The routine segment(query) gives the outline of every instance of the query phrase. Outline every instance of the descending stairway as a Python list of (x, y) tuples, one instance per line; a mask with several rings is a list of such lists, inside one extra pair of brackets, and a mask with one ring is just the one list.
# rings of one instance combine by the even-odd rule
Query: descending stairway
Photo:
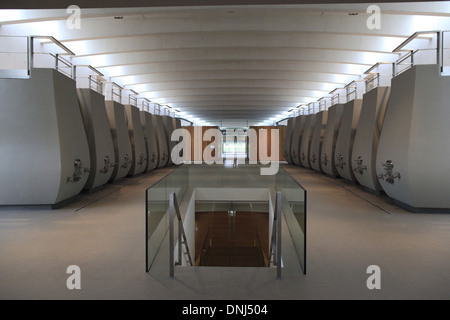
[[(266, 254), (262, 248), (268, 247), (268, 240), (260, 235), (268, 235), (268, 215), (254, 212), (238, 212), (234, 215), (230, 216), (227, 212), (211, 212), (209, 213), (202, 213), (197, 220), (197, 225), (199, 229), (199, 238), (198, 240), (200, 247), (197, 246), (196, 252), (198, 253), (196, 261), (198, 266), (218, 266), (241, 267), (263, 267), (267, 265)], [(207, 233), (201, 231), (208, 230)]]

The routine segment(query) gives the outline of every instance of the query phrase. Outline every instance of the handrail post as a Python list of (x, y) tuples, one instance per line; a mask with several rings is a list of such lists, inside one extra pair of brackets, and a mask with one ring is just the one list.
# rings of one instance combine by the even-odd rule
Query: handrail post
[(31, 36), (29, 36), (28, 39), (27, 50), (28, 50), (27, 54), (28, 72), (28, 76), (31, 76), (32, 69), (34, 68), (34, 59), (33, 55), (34, 51), (34, 38)]
[[(192, 258), (190, 254), (189, 248), (186, 235), (184, 231), (183, 223), (181, 217), (176, 197), (175, 192), (171, 192), (169, 196), (169, 213), (170, 217), (169, 226), (169, 250), (170, 257), (169, 255), (170, 271), (170, 277), (174, 278), (174, 271), (175, 265), (182, 265), (182, 245), (184, 244), (186, 249), (186, 253), (188, 257), (188, 263), (193, 266)], [(174, 238), (174, 223), (175, 213), (178, 221), (178, 260), (176, 263), (174, 260), (174, 245), (175, 247)]]
[(170, 277), (174, 278), (174, 251), (173, 253), (174, 247), (174, 225), (173, 223), (175, 211), (174, 202), (174, 193), (171, 193), (169, 197), (169, 247), (170, 245), (169, 252), (169, 262), (170, 268), (169, 266)]
[(281, 200), (282, 196), (280, 191), (279, 190), (276, 194), (276, 210), (277, 224), (276, 229), (277, 227), (276, 238), (276, 253), (277, 273), (277, 279), (281, 279), (281, 223), (282, 217)]

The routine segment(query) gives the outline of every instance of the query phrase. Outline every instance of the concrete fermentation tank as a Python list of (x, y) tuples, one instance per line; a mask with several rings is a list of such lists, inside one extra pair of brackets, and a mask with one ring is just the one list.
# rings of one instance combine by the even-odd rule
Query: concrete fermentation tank
[[(180, 131), (180, 139), (174, 142), (175, 146), (173, 151), (172, 160), (175, 164), (181, 164), (184, 159), (184, 149), (185, 143), (184, 138), (182, 133)], [(178, 118), (173, 118), (174, 130), (181, 129), (182, 129), (181, 122), (182, 121)], [(173, 159), (173, 154), (177, 158)]]
[(359, 120), (362, 103), (362, 99), (354, 99), (344, 104), (339, 131), (336, 143), (335, 154), (335, 167), (341, 177), (352, 182), (357, 182), (353, 170), (351, 160), (354, 139)]
[(311, 115), (306, 116), (304, 128), (302, 138), (300, 150), (300, 159), (301, 165), (305, 167), (310, 168), (310, 153), (311, 143), (314, 125), (315, 123), (315, 119), (316, 115), (315, 114), (311, 114)]
[(135, 176), (142, 173), (146, 170), (148, 161), (144, 133), (140, 117), (140, 110), (136, 107), (130, 104), (126, 104), (124, 107), (126, 112), (127, 118), (127, 127), (131, 145), (132, 161), (130, 169), (128, 175)]
[(378, 148), (378, 144), (382, 127), (384, 120), (391, 87), (383, 87), (377, 87), (364, 94), (363, 102), (361, 112), (359, 123), (357, 128), (352, 151), (352, 164), (355, 177), (362, 187), (369, 191), (379, 194), (382, 190), (377, 178), (376, 171), (376, 157)]
[(176, 142), (171, 140), (171, 138), (172, 134), (175, 129), (175, 125), (174, 120), (172, 117), (166, 115), (162, 116), (161, 116), (164, 128), (164, 130), (166, 138), (168, 154), (168, 165), (172, 165), (173, 163), (172, 156), (172, 152), (174, 148), (177, 143)]
[(158, 156), (159, 154), (158, 164), (158, 168), (164, 167), (167, 166), (169, 154), (168, 151), (168, 145), (166, 140), (166, 136), (163, 122), (162, 117), (159, 115), (152, 114), (152, 120), (154, 127), (156, 135), (156, 139), (158, 146), (158, 151), (159, 149)]
[(107, 114), (105, 104), (105, 97), (101, 94), (91, 89), (85, 88), (78, 88), (77, 91), (82, 116), (89, 146), (91, 164), (89, 176), (84, 188), (87, 192), (93, 192), (102, 187), (109, 181), (114, 170), (115, 164), (115, 159), (114, 148)]
[(32, 69), (30, 79), (0, 79), (1, 112), (0, 123), (0, 205), (37, 205), (57, 207), (67, 202), (79, 193), (85, 185), (89, 177), (90, 161), (89, 148), (78, 101), (75, 81), (53, 69)]
[(283, 154), (286, 161), (291, 164), (293, 163), (291, 155), (291, 145), (293, 129), (295, 125), (295, 118), (289, 118), (287, 121), (287, 127), (285, 139), (284, 138)]
[(152, 117), (150, 113), (145, 111), (140, 111), (140, 118), (141, 124), (143, 128), (145, 141), (146, 145), (146, 155), (148, 160), (147, 162), (146, 173), (157, 168), (159, 156), (158, 155), (158, 150), (155, 133), (154, 127), (152, 121)]
[(295, 124), (292, 133), (291, 143), (290, 150), (291, 157), (293, 164), (297, 165), (301, 165), (300, 156), (300, 150), (303, 132), (304, 127), (306, 119), (306, 115), (300, 115), (296, 117)]
[(114, 183), (119, 181), (129, 174), (132, 163), (132, 149), (126, 121), (126, 115), (124, 107), (121, 103), (113, 100), (106, 100), (105, 103), (111, 130), (115, 154), (115, 168), (110, 180), (110, 182)]
[(321, 152), (324, 134), (327, 121), (328, 111), (324, 110), (317, 113), (316, 115), (311, 142), (310, 159), (310, 167), (317, 171), (322, 171), (321, 162), (320, 163), (321, 157)]
[(381, 186), (388, 196), (412, 211), (427, 211), (431, 209), (435, 212), (443, 211), (448, 212), (450, 208), (449, 186), (450, 182), (450, 127), (448, 123), (450, 116), (450, 78), (441, 76), (439, 65), (416, 65), (393, 78), (389, 100), (378, 147), (376, 166), (376, 170)]
[(340, 175), (339, 174), (335, 166), (335, 149), (340, 126), (342, 113), (344, 104), (336, 104), (328, 108), (327, 122), (323, 140), (321, 155), (321, 164), (322, 170), (325, 174), (336, 177)]

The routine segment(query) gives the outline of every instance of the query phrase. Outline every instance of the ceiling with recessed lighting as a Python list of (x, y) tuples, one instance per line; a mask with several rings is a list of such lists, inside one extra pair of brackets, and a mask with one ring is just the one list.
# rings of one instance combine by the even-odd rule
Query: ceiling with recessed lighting
[(392, 53), (395, 48), (416, 31), (450, 30), (450, 2), (415, 2), (411, 3), (379, 3), (380, 15), (366, 4), (313, 4), (291, 5), (223, 6), (81, 9), (79, 28), (72, 28), (67, 24), (72, 12), (63, 9), (43, 10), (0, 10), (0, 35), (17, 36), (39, 35), (52, 36), (76, 54), (69, 59), (76, 65), (91, 65), (103, 73), (108, 80), (135, 91), (142, 97), (177, 110), (186, 118), (205, 124), (215, 124), (221, 121), (239, 121), (251, 124), (268, 124), (286, 117), (291, 109), (327, 97), (333, 89), (343, 87), (352, 81), (364, 79), (364, 72), (377, 62), (391, 62), (399, 59), (399, 53)]

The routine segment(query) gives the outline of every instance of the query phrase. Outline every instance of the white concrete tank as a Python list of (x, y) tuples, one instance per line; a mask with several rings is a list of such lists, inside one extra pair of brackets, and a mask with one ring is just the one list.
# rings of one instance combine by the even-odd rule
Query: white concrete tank
[(58, 207), (69, 201), (81, 191), (88, 180), (90, 167), (90, 159), (89, 148), (78, 100), (75, 81), (53, 69), (31, 69), (31, 79), (0, 79), (1, 112), (0, 121), (0, 205), (37, 205)]
[(115, 158), (114, 147), (112, 139), (111, 132), (105, 105), (105, 97), (101, 94), (91, 89), (83, 88), (78, 88), (77, 91), (81, 112), (88, 141), (89, 146), (91, 163), (89, 177), (85, 185), (84, 189), (89, 192), (93, 192), (98, 189), (104, 186), (110, 179), (115, 167)]
[(297, 165), (301, 165), (300, 156), (300, 150), (303, 132), (304, 127), (306, 120), (306, 116), (304, 115), (300, 115), (296, 117), (295, 124), (292, 133), (291, 143), (290, 150), (291, 157), (293, 164)]
[(168, 154), (168, 165), (172, 165), (173, 163), (171, 154), (176, 144), (176, 142), (171, 140), (171, 136), (175, 128), (174, 127), (174, 122), (172, 117), (165, 115), (161, 116), (164, 128), (164, 130), (166, 138)]
[(168, 145), (166, 140), (166, 136), (163, 122), (162, 117), (159, 115), (152, 114), (152, 119), (154, 126), (157, 140), (158, 148), (158, 153), (159, 157), (158, 162), (158, 168), (164, 167), (167, 165), (168, 161), (169, 154), (168, 151)]
[(114, 183), (119, 181), (128, 175), (132, 164), (132, 152), (130, 139), (126, 122), (126, 113), (123, 105), (113, 100), (107, 100), (105, 103), (112, 135), (115, 154), (115, 159), (116, 167), (111, 177), (110, 182)]
[(328, 111), (324, 110), (316, 113), (316, 119), (314, 124), (313, 133), (311, 141), (310, 160), (310, 167), (315, 170), (320, 172), (322, 171), (321, 164), (320, 159), (321, 161), (321, 152), (324, 134), (327, 121)]
[(344, 105), (341, 119), (341, 123), (337, 139), (335, 151), (335, 166), (340, 176), (343, 178), (353, 182), (357, 182), (353, 170), (351, 160), (354, 139), (359, 120), (362, 103), (362, 99), (355, 99), (348, 102)]
[(344, 104), (336, 104), (328, 108), (328, 113), (326, 127), (324, 135), (321, 153), (321, 166), (324, 173), (335, 177), (340, 176), (335, 166), (335, 149), (340, 126), (342, 113)]
[(380, 175), (379, 181), (386, 194), (400, 204), (413, 211), (449, 211), (450, 205), (449, 189), (450, 181), (450, 127), (448, 123), (450, 116), (450, 78), (440, 76), (439, 65), (416, 65), (392, 79), (391, 91), (378, 147), (376, 166), (377, 175)]
[(150, 113), (145, 111), (140, 111), (140, 116), (141, 124), (143, 128), (145, 141), (146, 145), (147, 164), (146, 173), (157, 168), (159, 156), (158, 155), (158, 149), (157, 145), (155, 132), (154, 127), (152, 122), (152, 118)]
[(295, 118), (289, 118), (287, 121), (287, 127), (285, 139), (284, 138), (283, 154), (286, 161), (291, 164), (293, 163), (291, 155), (291, 147), (292, 135), (293, 129), (295, 125)]
[(371, 192), (379, 194), (382, 190), (377, 178), (376, 171), (376, 158), (379, 140), (384, 120), (391, 87), (377, 87), (364, 94), (363, 101), (359, 123), (357, 128), (352, 151), (352, 163), (354, 174), (356, 178), (363, 188)]
[(302, 139), (300, 150), (300, 157), (301, 165), (305, 167), (310, 168), (310, 150), (313, 131), (315, 120), (316, 114), (311, 114), (313, 115), (308, 115), (306, 116)]
[(146, 171), (147, 165), (147, 152), (145, 142), (144, 132), (141, 123), (140, 116), (140, 112), (138, 108), (132, 105), (128, 104), (124, 106), (127, 116), (127, 121), (128, 133), (130, 138), (132, 153), (132, 159), (133, 161), (128, 175), (135, 176), (142, 173)]

